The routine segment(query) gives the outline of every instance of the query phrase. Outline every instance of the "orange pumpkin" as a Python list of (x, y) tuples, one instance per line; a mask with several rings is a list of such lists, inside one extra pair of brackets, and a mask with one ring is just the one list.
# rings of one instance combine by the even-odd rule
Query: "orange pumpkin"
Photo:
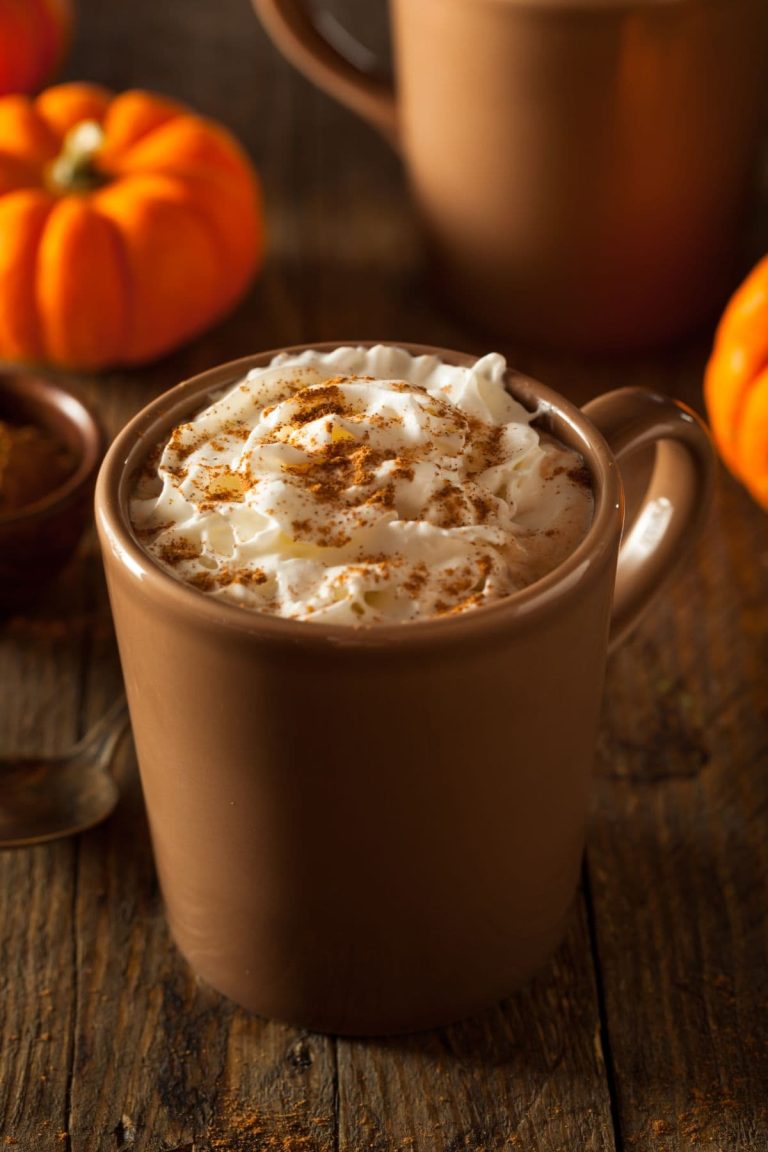
[(713, 436), (725, 464), (762, 506), (768, 509), (768, 255), (753, 270), (731, 299), (718, 326), (713, 349), (705, 372), (705, 400)]
[(49, 77), (61, 59), (69, 39), (72, 15), (70, 0), (0, 0), (0, 95), (13, 92), (31, 92), (37, 90)]
[(13, 95), (0, 99), (0, 358), (93, 369), (116, 364), (137, 364), (167, 352), (223, 315), (244, 291), (262, 258), (263, 237), (260, 189), (253, 167), (232, 136), (222, 127), (169, 100), (138, 90), (116, 95), (94, 85), (70, 84), (48, 89), (33, 100)]

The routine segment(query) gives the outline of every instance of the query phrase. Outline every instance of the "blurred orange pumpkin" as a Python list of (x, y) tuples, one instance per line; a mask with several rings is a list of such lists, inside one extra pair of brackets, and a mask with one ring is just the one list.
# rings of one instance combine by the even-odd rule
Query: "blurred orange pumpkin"
[(50, 77), (62, 57), (70, 36), (72, 13), (70, 0), (0, 0), (0, 94), (36, 91)]
[(253, 166), (229, 132), (176, 103), (140, 90), (115, 95), (95, 85), (69, 84), (48, 89), (33, 100), (19, 95), (0, 98), (0, 358), (90, 368), (143, 362), (167, 352), (223, 315), (244, 291), (262, 258), (263, 236), (260, 188)]
[(713, 349), (705, 372), (705, 400), (714, 440), (726, 465), (762, 506), (768, 509), (768, 255), (754, 269), (734, 294), (723, 315), (717, 330)]

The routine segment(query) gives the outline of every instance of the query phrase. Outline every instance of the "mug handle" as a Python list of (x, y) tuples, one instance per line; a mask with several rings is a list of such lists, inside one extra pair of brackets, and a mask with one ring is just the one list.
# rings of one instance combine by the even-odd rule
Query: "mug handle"
[[(632, 631), (648, 604), (678, 566), (703, 527), (709, 509), (714, 478), (714, 455), (707, 429), (699, 416), (684, 404), (644, 388), (624, 388), (602, 395), (584, 406), (583, 412), (605, 438), (617, 461), (626, 490), (624, 530), (619, 553), (609, 644), (611, 651)], [(655, 446), (655, 459), (650, 469), (643, 449)]]
[(251, 0), (265, 28), (276, 45), (297, 69), (320, 88), (368, 121), (383, 134), (388, 141), (396, 147), (398, 138), (397, 107), (393, 84), (367, 72), (342, 53), (320, 29), (311, 15), (305, 0)]

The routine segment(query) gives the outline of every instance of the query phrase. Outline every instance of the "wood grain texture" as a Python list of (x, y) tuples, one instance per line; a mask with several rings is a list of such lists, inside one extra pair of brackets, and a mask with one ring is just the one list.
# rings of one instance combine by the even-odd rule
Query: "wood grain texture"
[[(553, 961), (529, 987), (477, 1018), (415, 1037), (364, 1042), (316, 1036), (247, 1015), (195, 980), (177, 954), (165, 926), (130, 740), (117, 764), (124, 799), (108, 824), (71, 842), (0, 855), (0, 1145), (24, 1152), (260, 1152), (264, 1148), (300, 1152), (611, 1152), (757, 1152), (768, 1147), (768, 974), (766, 817), (768, 813), (768, 521), (724, 475), (707, 538), (673, 586), (610, 664), (585, 883), (566, 939)], [(489, 339), (443, 311), (430, 286), (399, 160), (375, 134), (296, 76), (266, 41), (246, 0), (132, 0), (131, 5), (79, 0), (77, 34), (65, 75), (121, 87), (136, 85), (167, 92), (224, 121), (240, 136), (259, 166), (266, 194), (270, 244), (264, 272), (235, 313), (199, 340), (144, 370), (78, 378), (112, 434), (151, 397), (197, 371), (256, 350), (302, 341), (384, 338), (486, 351)], [(120, 671), (94, 537), (34, 611), (3, 622), (0, 631), (0, 751), (62, 749), (99, 716), (120, 686)], [(581, 401), (624, 383), (650, 385), (701, 406), (701, 372), (711, 332), (685, 347), (627, 363), (577, 359), (495, 341), (512, 363)], [(334, 0), (327, 5), (382, 57), (386, 57), (384, 7)]]
[(639, 632), (614, 659), (609, 670), (599, 771), (600, 788), (588, 853), (597, 927), (599, 968), (605, 994), (622, 1132), (626, 1146), (669, 1152), (680, 1150), (762, 1149), (768, 1146), (768, 851), (766, 844), (768, 783), (768, 521), (735, 484), (723, 478), (709, 533), (685, 574)]
[[(73, 841), (17, 851), (0, 851), (0, 1134), (22, 1148), (61, 1149), (67, 1132), (74, 1028), (76, 968), (74, 914), (77, 846)], [(86, 640), (93, 619), (72, 571), (42, 609), (32, 616), (6, 621), (0, 646), (0, 683), (2, 687), (2, 753), (65, 749), (79, 734), (81, 723), (81, 680), (86, 657)]]
[(351, 1150), (426, 1152), (438, 1148), (447, 1152), (487, 1152), (518, 1149), (555, 1152), (576, 1148), (591, 1152), (607, 1152), (615, 1148), (586, 922), (580, 905), (573, 917), (569, 934), (549, 967), (525, 989), (479, 1016), (424, 1035), (367, 1042), (338, 1041), (340, 1148)]

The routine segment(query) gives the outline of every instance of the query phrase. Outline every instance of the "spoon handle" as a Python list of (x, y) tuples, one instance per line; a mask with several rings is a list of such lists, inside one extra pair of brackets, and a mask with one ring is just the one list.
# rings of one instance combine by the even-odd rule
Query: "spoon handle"
[(96, 723), (88, 731), (72, 750), (71, 755), (78, 756), (87, 753), (102, 765), (109, 760), (117, 743), (121, 738), (129, 721), (127, 701), (122, 691), (113, 703)]

